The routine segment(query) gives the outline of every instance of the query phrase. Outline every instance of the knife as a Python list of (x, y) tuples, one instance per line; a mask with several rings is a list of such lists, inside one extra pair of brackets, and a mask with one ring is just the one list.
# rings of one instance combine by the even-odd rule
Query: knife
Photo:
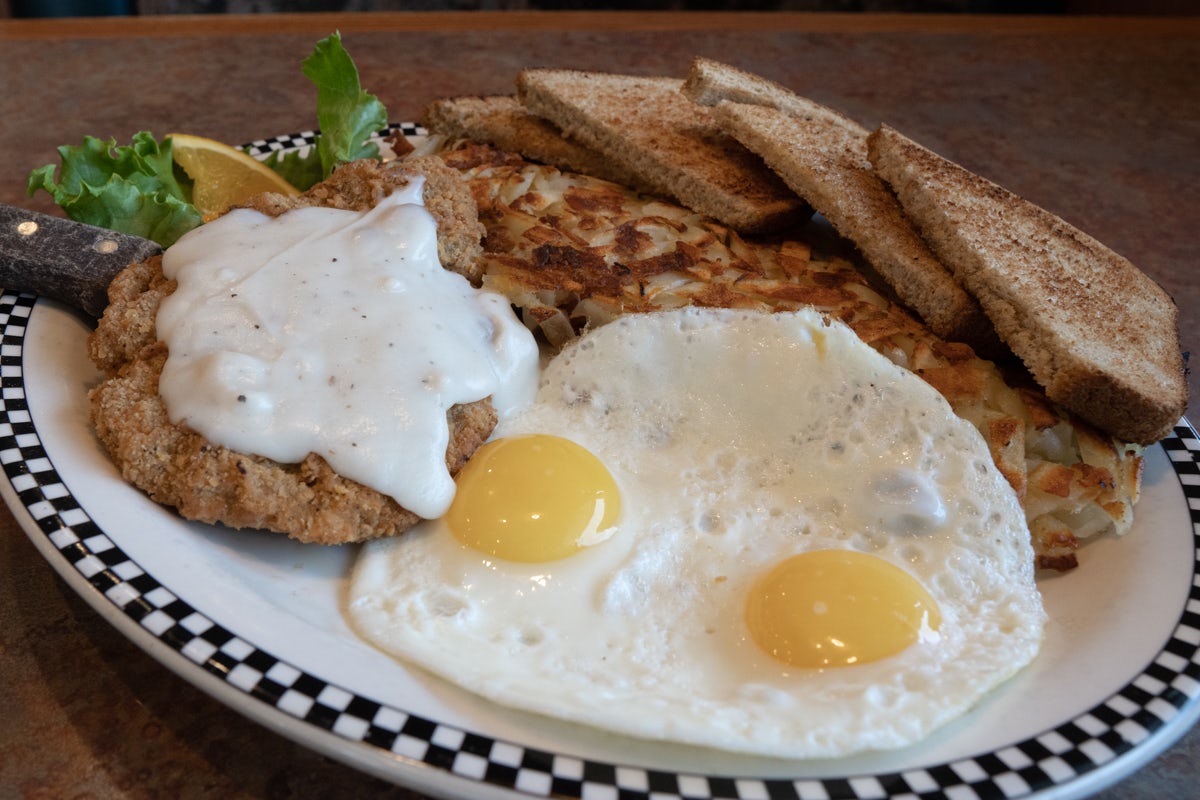
[(12, 292), (27, 292), (60, 301), (98, 320), (108, 304), (107, 288), (113, 277), (125, 267), (162, 252), (161, 246), (150, 240), (67, 219), (0, 204), (0, 287)]

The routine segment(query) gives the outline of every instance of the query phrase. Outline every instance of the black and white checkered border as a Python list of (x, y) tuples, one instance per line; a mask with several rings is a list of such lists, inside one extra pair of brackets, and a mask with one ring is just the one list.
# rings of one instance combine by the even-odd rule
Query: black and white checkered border
[[(242, 145), (242, 149), (255, 158), (265, 158), (274, 152), (284, 152), (308, 148), (315, 143), (318, 133), (315, 129), (301, 132), (281, 135), (265, 139), (261, 139)], [(372, 139), (378, 141), (398, 132), (408, 137), (426, 135), (425, 129), (414, 123), (395, 123), (375, 133)]]
[[(1117, 693), (1085, 713), (1035, 737), (973, 758), (895, 773), (818, 779), (770, 779), (677, 773), (576, 758), (484, 736), (387, 706), (331, 683), (277, 657), (207, 618), (131, 560), (87, 514), (60, 478), (35, 429), (25, 397), (22, 355), (27, 322), (34, 307), (34, 296), (6, 294), (0, 297), (0, 464), (23, 506), (62, 558), (113, 605), (188, 662), (281, 713), (349, 741), (393, 753), (444, 772), (530, 796), (630, 800), (984, 800), (1024, 797), (1072, 782), (1136, 749), (1200, 698), (1200, 564), (1194, 565), (1192, 590), (1171, 639), (1145, 670)], [(1200, 553), (1200, 435), (1183, 422), (1162, 444), (1186, 495), (1195, 539)]]
[[(23, 340), (34, 297), (3, 295), (0, 308), (0, 464), (26, 510), (65, 560), (122, 612), (197, 667), (283, 713), (348, 740), (382, 749), (468, 779), (508, 788), (532, 796), (577, 798), (597, 797), (695, 800), (725, 798), (781, 800), (884, 798), (1018, 798), (1077, 779), (1137, 747), (1198, 698), (1200, 687), (1200, 589), (1195, 582), (1172, 639), (1142, 674), (1099, 706), (1051, 731), (1000, 750), (961, 761), (892, 774), (808, 780), (762, 779), (682, 774), (583, 760), (482, 736), (386, 706), (328, 682), (274, 656), (208, 619), (133, 562), (89, 517), (59, 477), (35, 430), (25, 398), (22, 361)], [(1200, 438), (1190, 426), (1181, 426), (1163, 444), (1187, 495), (1195, 536), (1200, 536)]]

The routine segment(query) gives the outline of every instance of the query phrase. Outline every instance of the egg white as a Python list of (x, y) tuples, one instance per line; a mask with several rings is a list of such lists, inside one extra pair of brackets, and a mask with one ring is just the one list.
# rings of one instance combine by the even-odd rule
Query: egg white
[[(935, 390), (862, 344), (848, 328), (808, 311), (779, 314), (691, 308), (621, 318), (584, 336), (547, 365), (534, 405), (502, 423), (495, 436), (542, 432), (571, 438), (602, 458), (622, 493), (622, 516), (611, 538), (566, 559), (542, 564), (506, 563), (465, 548), (436, 520), (397, 539), (366, 544), (351, 577), (347, 615), (355, 630), (377, 647), (499, 703), (629, 735), (773, 756), (830, 757), (912, 744), (965, 710), (1036, 657), (1045, 622), (1025, 520), (1015, 494), (997, 471), (977, 430), (955, 416)], [(750, 639), (742, 619), (747, 590), (760, 573), (795, 552), (843, 547), (875, 554), (905, 569), (930, 591), (943, 614), (938, 636), (879, 662), (821, 670), (791, 668), (766, 655)]]

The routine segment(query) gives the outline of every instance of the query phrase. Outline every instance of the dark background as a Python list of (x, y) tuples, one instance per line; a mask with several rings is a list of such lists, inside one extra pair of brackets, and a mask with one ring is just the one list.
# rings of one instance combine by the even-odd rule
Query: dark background
[(1068, 14), (1161, 14), (1192, 15), (1200, 13), (1200, 3), (1192, 0), (661, 0), (654, 2), (575, 0), (0, 0), (0, 17), (24, 17), (236, 13), (368, 11), (563, 10), (754, 11), (875, 12)]

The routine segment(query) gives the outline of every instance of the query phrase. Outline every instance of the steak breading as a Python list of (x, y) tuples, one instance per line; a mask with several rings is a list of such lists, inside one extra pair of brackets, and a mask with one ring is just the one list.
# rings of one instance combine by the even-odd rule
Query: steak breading
[[(160, 256), (124, 269), (109, 286), (109, 306), (88, 341), (89, 355), (107, 377), (90, 392), (91, 416), (97, 434), (125, 479), (159, 503), (171, 506), (187, 519), (284, 533), (305, 543), (336, 544), (398, 534), (420, 520), (390, 497), (337, 474), (321, 457), (311, 454), (299, 464), (284, 464), (215, 445), (185, 426), (172, 424), (157, 388), (168, 348), (156, 337), (155, 320), (160, 301), (175, 290), (175, 282), (163, 276)], [(297, 197), (264, 194), (247, 205), (274, 217), (292, 208), (314, 205), (364, 211), (417, 174), (425, 177), (424, 202), (438, 223), (438, 246), (443, 265), (473, 279), (478, 277), (481, 228), (470, 193), (459, 174), (434, 157), (387, 165), (366, 161), (343, 165), (328, 180)], [(454, 475), (493, 430), (497, 417), (489, 399), (452, 407), (446, 415), (451, 435), (445, 462)]]
[(438, 253), (441, 263), (448, 269), (463, 275), (477, 286), (480, 275), (478, 258), (481, 253), (480, 240), (484, 232), (471, 196), (461, 185), (461, 177), (436, 157), (423, 156), (386, 164), (368, 159), (347, 163), (335, 170), (329, 177), (296, 197), (269, 193), (251, 199), (245, 206), (274, 217), (294, 208), (316, 206), (366, 212), (398, 187), (406, 184), (409, 175), (422, 175), (425, 181), (423, 196), (426, 207), (438, 223)]
[(799, 240), (747, 238), (700, 214), (593, 177), (564, 173), (473, 142), (460, 142), (439, 155), (464, 175), (472, 189), (484, 227), (483, 286), (506, 295), (519, 310), (526, 324), (554, 347), (619, 315), (690, 305), (787, 310), (812, 306), (850, 326), (865, 343), (923, 378), (944, 396), (956, 413), (980, 429), (998, 467), (1024, 503), (1039, 567), (1065, 571), (1075, 566), (1078, 542), (1108, 530), (1127, 531), (1140, 488), (1142, 459), (1139, 447), (1113, 440), (1047, 400), (1036, 386), (977, 356), (969, 345), (941, 340), (885, 294), (852, 261)]

